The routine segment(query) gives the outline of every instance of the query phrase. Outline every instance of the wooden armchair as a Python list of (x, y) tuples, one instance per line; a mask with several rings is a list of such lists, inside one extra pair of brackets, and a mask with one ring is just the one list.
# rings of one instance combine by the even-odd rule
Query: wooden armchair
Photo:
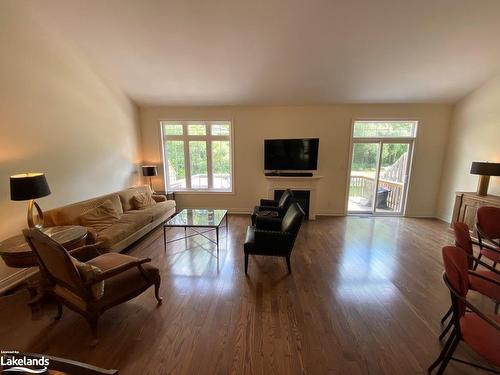
[(44, 291), (54, 297), (58, 305), (58, 311), (57, 320), (61, 318), (63, 305), (80, 314), (86, 319), (90, 326), (94, 338), (93, 345), (97, 344), (97, 329), (99, 317), (108, 309), (131, 299), (139, 295), (151, 286), (155, 285), (155, 295), (159, 305), (162, 300), (159, 295), (160, 279), (159, 270), (154, 266), (147, 264), (151, 259), (141, 259), (118, 253), (110, 253), (102, 254), (91, 244), (68, 252), (66, 249), (36, 228), (22, 230), (23, 234), (38, 260), (43, 279), (45, 280)]

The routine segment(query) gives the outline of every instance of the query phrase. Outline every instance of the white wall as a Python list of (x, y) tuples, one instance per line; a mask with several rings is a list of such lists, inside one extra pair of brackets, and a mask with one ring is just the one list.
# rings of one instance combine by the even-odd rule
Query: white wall
[[(419, 120), (419, 126), (412, 177), (410, 182), (407, 215), (412, 216), (434, 216), (447, 134), (452, 107), (448, 105), (414, 104), (410, 105), (399, 104), (395, 105), (348, 105), (269, 107), (151, 107), (141, 108), (141, 121), (144, 159), (149, 162), (160, 164), (162, 160), (159, 127), (159, 119), (231, 119), (234, 123), (235, 194), (175, 194), (179, 207), (224, 207), (234, 211), (250, 211), (260, 198), (267, 195), (266, 182), (263, 172), (263, 142), (265, 138), (292, 137), (320, 137), (319, 169), (317, 173), (325, 177), (319, 182), (318, 193), (319, 213), (341, 215), (345, 213), (347, 174), (349, 159), (350, 136), (352, 120), (356, 118), (413, 118)], [(159, 176), (154, 182), (157, 190), (163, 189), (163, 177)]]
[[(451, 221), (454, 199), (456, 191), (476, 191), (479, 176), (469, 174), (472, 161), (479, 161), (500, 162), (500, 75), (492, 79), (457, 103), (454, 108), (444, 168), (437, 215), (443, 220)], [(490, 177), (489, 194), (500, 195), (500, 177)]]
[[(140, 160), (139, 150), (140, 144), (137, 108), (124, 94), (101, 79), (75, 50), (60, 40), (59, 36), (46, 29), (31, 13), (21, 7), (21, 1), (1, 1), (0, 9), (0, 240), (18, 233), (26, 224), (26, 202), (10, 202), (9, 176), (15, 173), (33, 171), (45, 172), (53, 195), (37, 200), (43, 209), (47, 209), (130, 186), (137, 176), (135, 166)], [(0, 281), (16, 270), (7, 268), (0, 260)]]

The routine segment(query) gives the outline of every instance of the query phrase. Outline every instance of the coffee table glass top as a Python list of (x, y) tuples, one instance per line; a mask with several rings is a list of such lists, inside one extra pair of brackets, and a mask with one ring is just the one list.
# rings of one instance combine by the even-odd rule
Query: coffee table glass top
[(170, 227), (177, 227), (175, 226), (184, 227), (218, 227), (227, 213), (227, 210), (213, 209), (184, 209), (176, 215), (165, 223), (164, 225)]

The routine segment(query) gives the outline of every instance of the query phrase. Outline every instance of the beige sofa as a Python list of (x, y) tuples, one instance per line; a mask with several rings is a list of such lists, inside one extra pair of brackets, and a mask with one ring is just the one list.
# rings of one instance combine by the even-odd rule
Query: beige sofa
[(120, 215), (120, 219), (111, 226), (99, 232), (97, 232), (89, 227), (90, 237), (98, 243), (97, 247), (101, 250), (108, 252), (120, 252), (159, 225), (175, 213), (176, 204), (174, 200), (167, 200), (165, 196), (161, 195), (151, 195), (156, 202), (154, 206), (139, 210), (134, 209), (133, 200), (134, 195), (147, 192), (151, 193), (150, 185), (141, 185), (106, 195), (60, 207), (44, 212), (44, 226), (81, 225), (79, 218), (81, 214), (100, 205), (107, 200), (111, 201), (115, 209)]

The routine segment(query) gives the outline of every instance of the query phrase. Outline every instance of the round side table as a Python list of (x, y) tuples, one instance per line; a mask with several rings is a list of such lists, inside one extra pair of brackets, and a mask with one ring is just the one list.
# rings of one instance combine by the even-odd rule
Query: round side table
[[(0, 243), (0, 254), (7, 266), (14, 268), (26, 268), (39, 266), (36, 256), (32, 251), (22, 234), (8, 238)], [(59, 226), (44, 228), (43, 232), (49, 236), (68, 250), (71, 250), (85, 245), (86, 243), (88, 232), (87, 228), (80, 226), (70, 225), (72, 226)], [(33, 310), (35, 306), (45, 295), (43, 286), (45, 281), (43, 270), (40, 270), (40, 274), (38, 282), (28, 280), (27, 287), (31, 297), (29, 304)]]
[[(18, 268), (25, 268), (39, 266), (35, 255), (25, 240), (23, 234), (8, 238), (0, 243), (0, 255), (9, 267)], [(85, 245), (88, 232), (87, 227), (72, 225), (70, 226), (59, 226), (44, 228), (43, 232), (49, 236), (68, 250), (74, 249), (81, 246)]]

